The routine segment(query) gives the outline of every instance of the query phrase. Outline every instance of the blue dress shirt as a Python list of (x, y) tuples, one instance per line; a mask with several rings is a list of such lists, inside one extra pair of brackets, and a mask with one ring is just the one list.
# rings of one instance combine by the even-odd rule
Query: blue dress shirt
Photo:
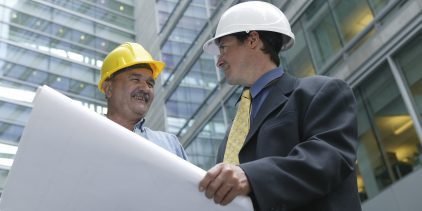
[(276, 68), (266, 73), (262, 76), (254, 83), (250, 89), (252, 98), (251, 123), (252, 122), (263, 103), (267, 97), (269, 93), (269, 89), (266, 89), (267, 85), (284, 74), (284, 72), (282, 68)]
[(148, 140), (165, 149), (170, 152), (171, 152), (184, 159), (184, 160), (188, 160), (186, 153), (180, 143), (178, 139), (175, 135), (168, 133), (160, 131), (154, 131), (148, 128), (143, 126), (145, 119), (143, 119), (136, 123), (134, 127), (133, 132), (143, 137)]

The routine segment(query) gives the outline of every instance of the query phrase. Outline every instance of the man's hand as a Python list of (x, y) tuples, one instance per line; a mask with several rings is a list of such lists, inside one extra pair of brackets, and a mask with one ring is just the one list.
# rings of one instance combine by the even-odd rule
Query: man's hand
[(204, 178), (200, 181), (199, 186), (199, 190), (206, 193), (204, 194), (210, 199), (214, 198), (214, 202), (222, 205), (226, 205), (232, 201), (236, 196), (241, 195), (246, 195), (250, 193), (250, 188), (248, 180), (243, 170), (238, 166), (230, 164), (219, 163), (213, 167), (209, 170)]

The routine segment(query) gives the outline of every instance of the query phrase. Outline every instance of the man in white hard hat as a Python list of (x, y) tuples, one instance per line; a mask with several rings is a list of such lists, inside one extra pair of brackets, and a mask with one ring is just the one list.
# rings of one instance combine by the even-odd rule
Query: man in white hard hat
[(108, 110), (106, 116), (111, 120), (132, 131), (167, 150), (186, 160), (187, 160), (186, 154), (178, 139), (175, 135), (160, 131), (155, 131), (144, 126), (145, 118), (144, 118), (148, 111), (154, 98), (154, 90), (155, 80), (161, 72), (165, 65), (163, 62), (154, 60), (149, 53), (140, 44), (136, 43), (126, 42), (117, 47), (107, 55), (103, 62), (101, 70), (101, 78), (98, 84), (99, 90), (104, 93), (107, 100), (107, 106)]
[(250, 195), (256, 210), (334, 211), (355, 211), (362, 210), (358, 196), (355, 170), (357, 139), (356, 103), (352, 91), (344, 81), (323, 76), (296, 78), (287, 74), (279, 67), (280, 63), (278, 55), (280, 51), (289, 49), (294, 43), (294, 37), (287, 18), (277, 7), (266, 2), (252, 1), (238, 4), (228, 9), (222, 16), (218, 24), (215, 36), (204, 44), (204, 51), (218, 55), (217, 66), (222, 69), (229, 84), (242, 86), (244, 90), (238, 106), (238, 110), (228, 135), (222, 143), (217, 158), (218, 164), (210, 169), (199, 184), (199, 190), (204, 192), (207, 197), (222, 205), (228, 204), (238, 195)]

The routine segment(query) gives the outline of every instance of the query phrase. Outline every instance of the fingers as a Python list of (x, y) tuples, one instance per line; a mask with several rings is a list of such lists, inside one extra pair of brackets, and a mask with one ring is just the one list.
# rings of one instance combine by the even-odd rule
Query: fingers
[(219, 188), (214, 191), (214, 202), (218, 204), (221, 203), (232, 190), (233, 189), (233, 185), (231, 184), (227, 184), (219, 181), (220, 185)]
[(249, 194), (250, 190), (249, 183), (245, 174), (242, 169), (238, 166), (228, 164), (224, 164), (220, 163), (215, 166), (209, 170), (203, 180), (202, 180), (199, 185), (200, 192), (204, 191), (206, 196), (211, 199), (213, 198), (214, 202), (220, 204), (225, 205), (231, 202), (236, 196), (241, 195), (245, 195)]
[(200, 181), (199, 186), (199, 191), (201, 192), (206, 191), (211, 182), (215, 180), (215, 179), (219, 174), (221, 170), (221, 163), (213, 167), (209, 170), (208, 171), (204, 178)]

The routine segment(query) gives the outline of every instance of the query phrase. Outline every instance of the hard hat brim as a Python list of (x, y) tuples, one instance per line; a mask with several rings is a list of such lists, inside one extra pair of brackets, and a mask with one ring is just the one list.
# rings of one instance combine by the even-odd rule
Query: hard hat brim
[[(204, 52), (214, 55), (220, 55), (219, 48), (216, 43), (216, 40), (222, 37), (235, 33), (239, 32), (240, 31), (236, 31), (234, 32), (233, 32), (222, 34), (218, 36), (214, 37), (210, 39), (204, 43), (203, 48)], [(281, 34), (289, 38), (290, 38), (288, 42), (283, 44), (281, 51), (284, 51), (290, 48), (294, 45), (295, 37), (292, 32), (284, 32), (274, 31)], [(250, 30), (253, 31), (261, 31), (259, 30)]]

